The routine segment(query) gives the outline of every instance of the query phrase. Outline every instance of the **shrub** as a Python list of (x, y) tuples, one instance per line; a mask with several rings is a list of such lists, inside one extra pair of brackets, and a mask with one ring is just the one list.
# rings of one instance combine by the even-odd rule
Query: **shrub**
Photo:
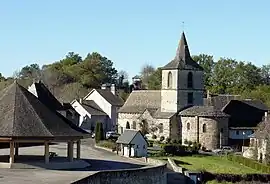
[(153, 142), (155, 141), (148, 140), (148, 145), (149, 147), (153, 147)]
[(175, 139), (173, 139), (172, 142), (173, 144), (177, 144), (177, 140)]
[(180, 145), (174, 145), (170, 144), (168, 145), (164, 145), (163, 147), (163, 151), (167, 154), (174, 156), (184, 156), (189, 154), (186, 150), (186, 146)]
[(152, 136), (152, 139), (156, 139), (157, 137), (154, 133)]
[(184, 144), (188, 144), (188, 140), (186, 138), (184, 141)]
[(188, 143), (188, 146), (191, 146), (192, 145), (192, 141), (188, 141), (187, 145)]
[(161, 136), (160, 139), (161, 142), (164, 141), (165, 137), (164, 139), (164, 136)]
[(251, 168), (253, 168), (253, 169), (262, 171), (264, 173), (270, 173), (270, 167), (261, 163), (257, 162), (258, 161), (252, 160), (241, 156), (229, 154), (227, 155), (227, 159), (231, 161), (240, 163)]
[(166, 143), (170, 143), (171, 142), (171, 138), (167, 137), (166, 139)]
[(97, 122), (96, 124), (95, 133), (95, 142), (97, 143), (102, 140), (104, 140), (104, 137), (103, 126), (101, 122)]
[(177, 142), (178, 144), (182, 144), (182, 140), (180, 138)]
[(116, 150), (117, 144), (115, 142), (103, 140), (104, 141), (99, 141), (97, 144), (98, 146), (107, 148), (112, 149), (112, 151)]

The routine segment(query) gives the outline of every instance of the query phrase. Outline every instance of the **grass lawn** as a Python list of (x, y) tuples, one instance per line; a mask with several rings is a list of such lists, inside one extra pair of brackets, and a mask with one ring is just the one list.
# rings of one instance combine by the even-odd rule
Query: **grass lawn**
[(189, 170), (205, 170), (212, 173), (217, 173), (238, 174), (257, 173), (261, 173), (261, 172), (245, 166), (228, 160), (226, 158), (218, 156), (201, 156), (197, 155), (199, 156), (192, 156), (176, 157), (172, 157), (175, 161), (176, 159), (176, 164), (185, 168)]

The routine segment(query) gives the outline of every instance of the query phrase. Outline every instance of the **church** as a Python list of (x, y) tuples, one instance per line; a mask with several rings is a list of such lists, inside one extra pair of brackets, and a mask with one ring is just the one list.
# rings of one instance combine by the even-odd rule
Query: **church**
[(134, 129), (138, 129), (146, 128), (148, 133), (156, 135), (159, 139), (162, 136), (177, 140), (198, 142), (207, 149), (212, 150), (228, 143), (228, 124), (229, 116), (213, 106), (204, 106), (204, 72), (202, 67), (192, 59), (184, 31), (183, 31), (175, 56), (173, 60), (161, 68), (162, 70), (162, 81), (161, 90), (133, 90), (123, 106), (118, 110), (118, 132), (123, 133), (125, 129), (129, 128)]

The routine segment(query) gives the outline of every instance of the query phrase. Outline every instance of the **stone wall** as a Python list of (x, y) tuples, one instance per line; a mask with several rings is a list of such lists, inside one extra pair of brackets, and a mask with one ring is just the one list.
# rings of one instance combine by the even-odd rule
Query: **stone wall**
[[(209, 150), (211, 150), (216, 149), (220, 147), (220, 142), (223, 146), (224, 145), (228, 144), (228, 118), (217, 118), (211, 117), (213, 118), (203, 117), (197, 117), (192, 116), (194, 117), (181, 117), (182, 127), (182, 140), (195, 141), (201, 143), (203, 147), (204, 147)], [(206, 132), (203, 132), (203, 127), (204, 123), (206, 127)], [(188, 122), (190, 125), (190, 129), (188, 130), (187, 126)]]
[(141, 184), (141, 183), (148, 184), (166, 184), (166, 175), (165, 171), (166, 165), (160, 165), (162, 166), (157, 166), (147, 167), (136, 169), (119, 170), (111, 171), (101, 171), (84, 178), (73, 183), (74, 184), (120, 184), (124, 183)]
[(136, 124), (136, 129), (138, 126), (139, 121), (138, 119), (141, 115), (142, 114), (134, 113), (118, 113), (118, 121), (117, 119), (118, 131), (119, 133), (123, 133), (121, 131), (121, 127), (123, 131), (125, 130), (127, 122), (129, 122), (131, 130), (132, 128), (133, 130), (133, 124)]

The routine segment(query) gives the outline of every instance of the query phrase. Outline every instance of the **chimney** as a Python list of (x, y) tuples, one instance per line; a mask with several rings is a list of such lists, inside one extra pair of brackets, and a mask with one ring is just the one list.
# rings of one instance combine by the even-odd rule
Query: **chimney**
[(111, 84), (111, 91), (115, 96), (116, 94), (116, 89), (115, 84)]
[(102, 84), (101, 89), (106, 89), (107, 85), (106, 84)]
[(82, 104), (82, 98), (80, 98), (79, 101), (80, 104)]

